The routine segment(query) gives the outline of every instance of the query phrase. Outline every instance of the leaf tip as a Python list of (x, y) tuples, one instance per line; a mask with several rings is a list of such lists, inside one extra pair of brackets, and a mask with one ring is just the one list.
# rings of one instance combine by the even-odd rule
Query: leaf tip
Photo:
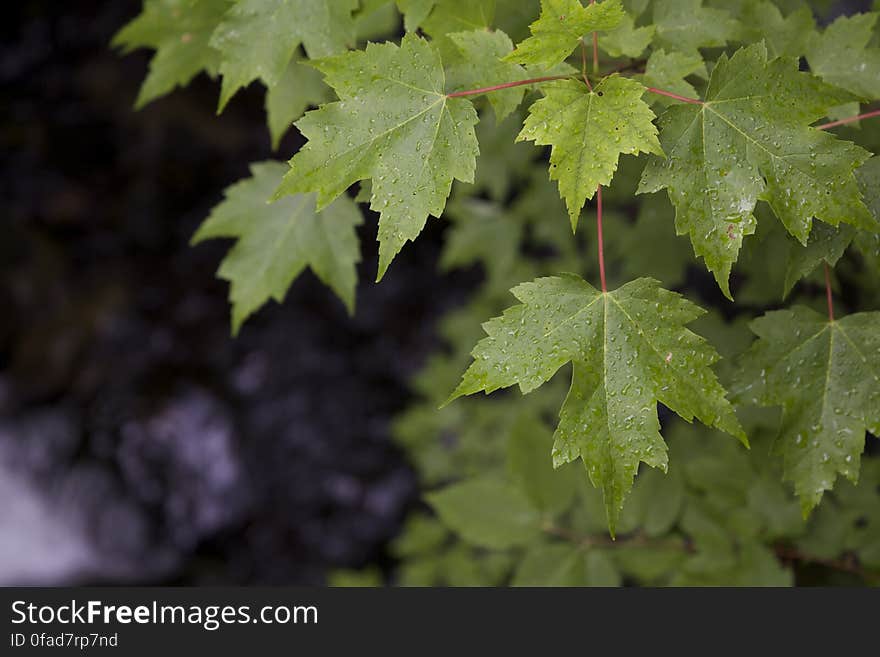
[(240, 333), (242, 327), (247, 317), (240, 316), (238, 312), (234, 309), (231, 316), (230, 321), (230, 332), (233, 339), (238, 337)]
[(281, 199), (282, 198), (291, 194), (287, 189), (287, 174), (286, 174), (279, 185), (272, 194), (267, 201), (267, 204), (272, 203)]
[(230, 100), (231, 100), (232, 94), (227, 93), (226, 89), (222, 89), (219, 97), (215, 113), (217, 116), (221, 115)]
[(404, 242), (385, 238), (382, 234), (381, 222), (382, 220), (380, 216), (379, 252), (379, 257), (377, 273), (375, 282), (378, 283), (382, 280), (395, 257), (399, 253)]
[(725, 298), (731, 302), (734, 302), (734, 298), (730, 290), (729, 276), (730, 274), (729, 269), (725, 268), (725, 271), (717, 272), (713, 272), (716, 281), (720, 290)]
[(801, 515), (803, 520), (807, 521), (816, 505), (816, 503), (810, 499), (802, 498), (800, 506), (801, 508)]
[(141, 110), (155, 98), (151, 95), (146, 93), (144, 87), (142, 87), (133, 105), (133, 108), (136, 112)]
[(189, 247), (194, 247), (207, 240), (208, 238), (204, 234), (204, 222), (195, 232), (190, 239), (188, 243)]
[(449, 396), (449, 397), (438, 406), (438, 410), (442, 410), (454, 401), (460, 397), (467, 394), (467, 393), (462, 390), (462, 385), (460, 384)]
[(606, 517), (608, 528), (610, 538), (614, 541), (616, 540), (616, 536), (617, 524), (621, 508), (621, 505), (618, 505), (613, 502), (606, 500)]
[(612, 541), (616, 541), (616, 514), (615, 512), (613, 520), (610, 514), (608, 516), (608, 525), (609, 535)]

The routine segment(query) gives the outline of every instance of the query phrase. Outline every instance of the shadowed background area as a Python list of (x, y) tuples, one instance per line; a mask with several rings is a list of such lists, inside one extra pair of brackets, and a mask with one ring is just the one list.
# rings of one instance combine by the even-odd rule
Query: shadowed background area
[[(322, 583), (327, 568), (360, 565), (379, 559), (416, 495), (415, 477), (388, 437), (389, 418), (407, 402), (406, 381), (435, 344), (433, 321), (464, 293), (466, 279), (433, 275), (439, 244), (437, 226), (403, 252), (380, 285), (370, 283), (376, 271), (375, 216), (360, 231), (363, 255), (356, 317), (348, 318), (341, 303), (309, 273), (296, 281), (284, 305), (270, 305), (247, 324), (238, 339), (230, 338), (227, 285), (213, 276), (227, 245), (221, 242), (190, 249), (188, 241), (226, 186), (247, 174), (247, 163), (272, 157), (258, 84), (238, 96), (221, 118), (213, 116), (219, 86), (205, 77), (136, 113), (131, 108), (148, 61), (148, 51), (121, 58), (108, 48), (112, 34), (140, 11), (138, 0), (51, 2), (19, 2), (5, 8), (0, 51), (0, 175), (5, 220), (0, 249), (0, 498), (0, 583)], [(276, 157), (288, 158), (299, 144), (290, 133)]]

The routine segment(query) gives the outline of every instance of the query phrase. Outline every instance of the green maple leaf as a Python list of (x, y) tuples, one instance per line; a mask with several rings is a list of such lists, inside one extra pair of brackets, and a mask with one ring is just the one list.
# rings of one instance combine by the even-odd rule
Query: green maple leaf
[(748, 2), (739, 14), (743, 29), (742, 40), (757, 42), (764, 38), (769, 54), (774, 57), (779, 56), (799, 57), (807, 53), (809, 40), (815, 32), (815, 22), (811, 8), (803, 6), (784, 17), (776, 5), (766, 0)]
[(538, 152), (528, 144), (515, 141), (521, 129), (524, 116), (519, 112), (498, 123), (493, 113), (483, 112), (476, 132), (480, 145), (480, 155), (478, 159), (474, 183), (463, 190), (475, 194), (485, 192), (488, 197), (499, 202), (504, 200), (513, 189), (518, 189), (528, 180), (535, 170), (534, 160)]
[(830, 121), (837, 121), (845, 119), (850, 119), (848, 126), (851, 129), (857, 130), (861, 128), (861, 120), (851, 120), (861, 112), (861, 105), (859, 101), (853, 101), (829, 108), (827, 116)]
[(651, 3), (653, 0), (623, 0), (623, 4), (627, 12), (634, 17), (637, 18), (642, 15)]
[(630, 223), (624, 218), (619, 222), (615, 221), (613, 230), (605, 236), (605, 258), (608, 263), (613, 263), (622, 270), (619, 275), (626, 278), (648, 276), (658, 279), (667, 287), (680, 287), (685, 281), (687, 270), (692, 262), (692, 250), (686, 239), (677, 235), (671, 228), (673, 211), (667, 199), (658, 194), (644, 197), (639, 206), (635, 223)]
[(654, 3), (653, 21), (656, 28), (654, 38), (655, 45), (668, 51), (680, 51), (693, 54), (701, 47), (714, 47), (723, 46), (738, 35), (739, 23), (730, 16), (726, 11), (702, 6), (702, 0), (664, 0)]
[(880, 234), (863, 231), (859, 231), (856, 235), (853, 242), (860, 252), (866, 263), (873, 271), (875, 276), (880, 274)]
[(525, 39), (529, 33), (529, 26), (540, 13), (540, 0), (496, 0), (496, 8), (494, 25), (504, 30), (516, 42)]
[[(426, 500), (448, 526), (470, 543), (490, 548), (502, 549), (531, 542), (540, 534), (540, 513), (530, 502), (526, 495), (513, 485), (493, 476), (487, 476), (463, 481), (427, 495)], [(482, 504), (473, 504), (474, 500), (480, 500)]]
[(522, 264), (518, 260), (523, 231), (522, 223), (516, 221), (497, 204), (475, 199), (467, 199), (450, 204), (444, 216), (454, 222), (445, 241), (440, 263), (441, 269), (446, 270), (482, 263), (489, 280), (503, 280), (509, 287), (510, 273)]
[(294, 279), (308, 267), (343, 300), (349, 312), (353, 312), (357, 279), (355, 266), (360, 260), (358, 239), (354, 228), (363, 222), (358, 206), (347, 197), (342, 197), (321, 212), (316, 212), (315, 194), (303, 194), (285, 198), (272, 203), (267, 202), (278, 185), (287, 168), (283, 163), (270, 161), (251, 165), (252, 176), (228, 187), (225, 200), (215, 207), (192, 239), (194, 244), (213, 238), (237, 238), (237, 243), (223, 260), (217, 276), (231, 282), (230, 299), (233, 307), (232, 320), (233, 333), (237, 333), (244, 321), (271, 298), (281, 302)]
[(421, 232), (429, 215), (441, 216), (454, 179), (472, 183), (478, 149), (474, 128), (478, 118), (472, 104), (463, 98), (449, 98), (444, 91), (445, 78), (440, 57), (434, 46), (419, 37), (407, 34), (399, 47), (391, 43), (368, 45), (365, 51), (358, 51), (314, 62), (341, 100), (306, 114), (296, 125), (309, 141), (290, 161), (291, 168), (274, 196), (317, 191), (319, 211), (357, 181), (372, 179), (371, 208), (380, 213), (379, 231), (380, 259), (377, 279), (381, 279), (395, 255)]
[(287, 69), (277, 83), (267, 89), (265, 103), (273, 150), (277, 150), (281, 139), (294, 121), (301, 117), (308, 107), (317, 106), (329, 100), (331, 95), (329, 88), (325, 85), (319, 72), (303, 63), (299, 57), (295, 55), (288, 65)]
[(668, 159), (650, 161), (643, 174), (638, 192), (654, 192), (666, 187), (676, 211), (676, 227), (678, 234), (689, 234), (697, 256), (703, 257), (725, 295), (730, 297), (728, 279), (732, 264), (736, 261), (744, 236), (754, 233), (756, 221), (753, 212), (758, 199), (766, 201), (790, 233), (806, 244), (814, 217), (834, 226), (842, 222), (870, 229), (877, 225), (863, 202), (853, 171), (871, 155), (868, 151), (807, 125), (825, 115), (828, 109), (846, 99), (845, 92), (839, 92), (810, 75), (798, 72), (797, 60), (784, 57), (768, 61), (763, 43), (740, 49), (730, 60), (723, 54), (713, 70), (704, 103), (671, 107), (660, 117), (660, 139)]
[[(646, 63), (645, 71), (642, 80), (645, 85), (665, 90), (689, 98), (696, 98), (698, 94), (695, 88), (685, 78), (693, 75), (703, 78), (708, 78), (705, 63), (698, 53), (666, 52), (662, 49), (657, 49), (652, 52)], [(665, 106), (679, 102), (660, 94), (651, 99), (653, 104)]]
[[(407, 32), (414, 32), (420, 28), (427, 34), (435, 38), (454, 32), (462, 32), (470, 30), (484, 30), (489, 28), (494, 21), (497, 0), (397, 0), (397, 7), (403, 15), (403, 25)], [(524, 0), (506, 0), (521, 4)]]
[(218, 112), (222, 110), (237, 90), (260, 78), (270, 88), (281, 80), (297, 48), (302, 44), (310, 58), (325, 57), (342, 51), (354, 41), (354, 24), (351, 13), (359, 6), (358, 0), (240, 0), (228, 12), (212, 36), (211, 45), (223, 54), (219, 70), (223, 77)]
[(612, 57), (626, 57), (635, 58), (641, 56), (651, 42), (656, 28), (652, 25), (636, 27), (634, 21), (630, 16), (626, 15), (617, 28), (599, 37), (599, 46)]
[(550, 178), (559, 182), (560, 195), (565, 199), (573, 229), (577, 227), (578, 218), (586, 200), (593, 197), (598, 186), (610, 183), (618, 164), (619, 155), (646, 152), (662, 156), (663, 152), (657, 138), (657, 130), (653, 123), (654, 114), (641, 98), (646, 89), (640, 83), (613, 74), (603, 80), (591, 91), (579, 80), (563, 80), (546, 85), (543, 89), (545, 96), (533, 104), (518, 140), (531, 140), (540, 145), (551, 145)]
[(392, 0), (360, 0), (360, 6), (357, 12), (353, 15), (354, 24), (355, 42), (361, 42), (383, 40), (398, 32), (400, 15)]
[(812, 71), (829, 83), (850, 91), (862, 98), (871, 99), (880, 98), (880, 48), (867, 46), (874, 37), (874, 27), (880, 14), (868, 13), (851, 16), (841, 16), (830, 25), (821, 36), (813, 35), (807, 55), (808, 62)]
[(626, 16), (620, 0), (609, 0), (584, 7), (579, 0), (541, 0), (541, 17), (530, 26), (532, 36), (519, 44), (515, 51), (508, 56), (509, 60), (518, 63), (552, 67), (564, 61), (580, 44), (583, 37), (595, 31), (609, 31), (619, 26)]
[(428, 17), (420, 25), (425, 33), (435, 38), (451, 33), (475, 30), (485, 30), (491, 26), (494, 20), (496, 0), (435, 0), (433, 9)]
[(396, 0), (396, 4), (399, 10), (404, 16), (404, 27), (407, 32), (415, 32), (423, 23), (430, 13), (437, 1), (438, 0)]
[(125, 52), (144, 47), (157, 50), (150, 63), (150, 70), (140, 89), (135, 107), (140, 108), (155, 99), (168, 93), (178, 86), (185, 86), (198, 74), (204, 70), (212, 76), (217, 74), (222, 56), (210, 43), (210, 38), (231, 4), (230, 0), (146, 0), (141, 14), (125, 26), (114, 36), (112, 44), (122, 48)]
[[(865, 198), (866, 203), (875, 218), (880, 222), (880, 157), (875, 156), (866, 162), (856, 173)], [(880, 274), (880, 233), (864, 231), (859, 231), (853, 241), (867, 262), (876, 272)]]
[(854, 482), (858, 479), (860, 456), (864, 448), (866, 430), (880, 436), (880, 313), (858, 313), (833, 322), (806, 307), (796, 307), (790, 310), (773, 311), (753, 321), (750, 326), (759, 338), (744, 356), (736, 392), (738, 398), (767, 406), (781, 406), (784, 411), (775, 449), (783, 456), (785, 478), (793, 483), (805, 515), (817, 505), (825, 490), (831, 490), (839, 473)]
[(866, 204), (874, 217), (880, 221), (880, 156), (875, 156), (870, 159), (856, 171), (856, 176), (863, 193)]
[[(880, 261), (880, 234), (863, 230), (857, 230), (850, 226), (843, 224), (836, 228), (820, 223), (813, 228), (806, 246), (793, 242), (789, 244), (784, 293), (786, 296), (797, 281), (813, 272), (823, 261), (833, 267), (850, 244), (854, 244), (869, 264), (880, 270), (877, 265)], [(880, 221), (880, 158), (872, 157), (855, 172), (865, 202), (874, 217)]]
[(511, 291), (523, 303), (507, 309), (504, 314), (482, 325), (488, 336), (479, 342), (473, 351), (474, 360), (449, 400), (480, 391), (490, 392), (517, 384), (526, 394), (550, 379), (565, 363), (574, 362), (571, 388), (560, 413), (553, 454), (556, 466), (581, 458), (594, 485), (603, 490), (609, 526), (613, 535), (619, 513), (641, 461), (665, 471), (668, 451), (660, 434), (656, 405), (659, 401), (690, 422), (695, 417), (745, 440), (745, 436), (710, 366), (718, 356), (704, 340), (683, 327), (704, 313), (698, 307), (650, 279), (637, 279), (610, 293), (600, 292), (573, 274), (522, 283)]
[(397, 0), (397, 6), (404, 15), (404, 24), (406, 32), (413, 32), (420, 28), (427, 34), (435, 38), (451, 33), (489, 28), (493, 23), (496, 7), (496, 0)]
[(806, 246), (790, 239), (786, 270), (783, 297), (787, 296), (798, 281), (813, 272), (820, 264), (824, 262), (833, 267), (842, 256), (846, 249), (852, 241), (856, 233), (855, 229), (844, 224), (837, 227), (833, 227), (823, 223), (819, 223), (813, 228)]
[[(486, 87), (524, 79), (528, 76), (524, 68), (516, 64), (501, 59), (513, 50), (513, 44), (508, 36), (500, 30), (492, 31), (479, 30), (449, 34), (448, 37), (454, 45), (455, 52), (443, 58), (447, 68), (448, 90), (455, 91)], [(525, 85), (502, 90), (491, 93), (487, 97), (494, 110), (498, 121), (502, 120), (517, 108), (522, 101), (526, 90)]]

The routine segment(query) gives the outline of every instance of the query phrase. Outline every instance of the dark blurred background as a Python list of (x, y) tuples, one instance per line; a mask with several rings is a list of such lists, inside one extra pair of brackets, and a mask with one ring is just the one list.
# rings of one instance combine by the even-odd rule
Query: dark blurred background
[[(121, 58), (108, 47), (112, 34), (140, 11), (139, 0), (5, 3), (0, 52), (0, 174), (4, 220), (0, 249), (0, 494), (0, 583), (321, 584), (328, 569), (386, 560), (382, 551), (416, 497), (416, 481), (401, 452), (389, 442), (388, 421), (407, 401), (406, 381), (435, 344), (433, 326), (438, 315), (462, 297), (468, 281), (434, 274), (439, 242), (437, 222), (399, 257), (380, 286), (370, 283), (376, 270), (375, 217), (369, 217), (361, 233), (363, 256), (357, 315), (349, 319), (340, 302), (309, 273), (295, 282), (285, 303), (261, 310), (236, 339), (230, 337), (226, 284), (213, 278), (228, 243), (189, 247), (187, 241), (229, 184), (247, 175), (247, 164), (271, 157), (259, 84), (240, 94), (220, 118), (214, 115), (219, 85), (205, 77), (136, 113), (131, 107), (146, 70), (149, 51)], [(296, 135), (288, 135), (277, 157), (285, 159), (297, 149)]]

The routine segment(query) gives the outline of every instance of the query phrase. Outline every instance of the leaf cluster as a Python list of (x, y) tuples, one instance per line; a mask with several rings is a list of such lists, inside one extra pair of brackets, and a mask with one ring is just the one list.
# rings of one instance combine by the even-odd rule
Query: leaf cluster
[(218, 112), (243, 88), (258, 79), (266, 88), (267, 119), (275, 148), (293, 121), (306, 143), (288, 161), (252, 164), (251, 176), (232, 185), (193, 240), (237, 239), (217, 274), (230, 282), (233, 331), (270, 298), (280, 302), (296, 277), (308, 267), (353, 311), (360, 251), (356, 230), (366, 215), (378, 217), (378, 281), (432, 216), (448, 222), (439, 268), (480, 267), (484, 279), (466, 306), (451, 313), (439, 327), (448, 347), (432, 357), (412, 384), (420, 399), (397, 420), (395, 434), (420, 471), (434, 516), (416, 515), (395, 547), (402, 583), (491, 584), (786, 584), (816, 565), (835, 578), (877, 581), (877, 463), (865, 438), (880, 432), (880, 156), (880, 44), (879, 11), (837, 17), (828, 2), (732, 0), (145, 0), (142, 13), (115, 36), (116, 47), (156, 51), (136, 105), (143, 106), (204, 72), (221, 78)]

